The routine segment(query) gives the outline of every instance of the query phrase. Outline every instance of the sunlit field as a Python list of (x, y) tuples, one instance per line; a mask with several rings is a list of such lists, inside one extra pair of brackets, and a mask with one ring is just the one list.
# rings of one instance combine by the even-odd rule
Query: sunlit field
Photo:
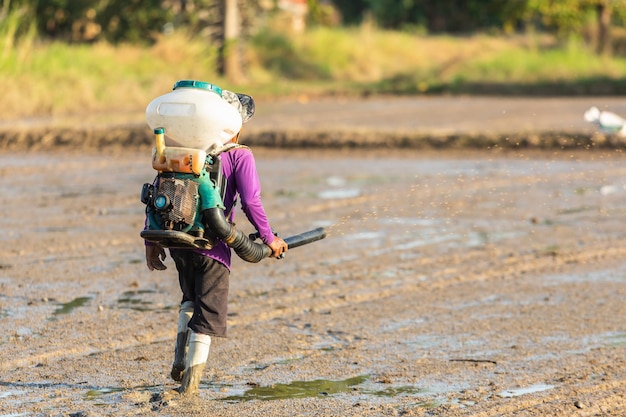
[(216, 70), (216, 48), (203, 39), (190, 37), (181, 32), (161, 36), (154, 45), (146, 46), (133, 45), (42, 43), (33, 36), (15, 40), (6, 32), (0, 42), (4, 47), (0, 55), (0, 87), (3, 93), (0, 108), (1, 118), (70, 114), (111, 110), (120, 111), (141, 109), (151, 98), (167, 89), (176, 80), (186, 78), (208, 80), (228, 88), (244, 90), (257, 96), (396, 94), (479, 93), (500, 94), (615, 94), (623, 89), (621, 78), (626, 71), (626, 60), (619, 56), (607, 57), (597, 56), (580, 41), (558, 42), (551, 38), (535, 34), (504, 36), (477, 35), (460, 37), (423, 35), (417, 33), (384, 31), (370, 25), (348, 28), (314, 28), (301, 35), (290, 35), (268, 30), (261, 31), (246, 43), (243, 56), (245, 79), (236, 86), (219, 77)]

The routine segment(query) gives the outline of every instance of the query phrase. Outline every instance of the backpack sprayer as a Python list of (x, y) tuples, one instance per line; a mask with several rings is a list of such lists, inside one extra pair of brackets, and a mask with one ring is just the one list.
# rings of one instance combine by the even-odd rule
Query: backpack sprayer
[[(221, 168), (221, 153), (243, 146), (230, 141), (240, 132), (243, 122), (248, 120), (254, 113), (254, 102), (250, 96), (230, 92), (208, 83), (189, 80), (176, 82), (172, 91), (153, 100), (146, 109), (146, 118), (155, 135), (155, 146), (152, 151), (152, 167), (159, 172), (153, 184), (144, 183), (141, 194), (141, 200), (146, 206), (146, 227), (140, 234), (143, 239), (167, 248), (210, 249), (220, 240), (232, 248), (239, 257), (246, 261), (255, 263), (271, 255), (272, 251), (266, 244), (254, 242), (259, 233), (247, 236), (225, 218), (223, 200), (226, 181)], [(322, 239), (326, 236), (322, 227), (283, 239), (290, 249)]]

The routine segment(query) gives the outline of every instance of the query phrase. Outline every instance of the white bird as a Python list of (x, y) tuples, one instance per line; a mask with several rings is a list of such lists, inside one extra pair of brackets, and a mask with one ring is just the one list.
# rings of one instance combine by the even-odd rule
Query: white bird
[(594, 106), (588, 109), (584, 114), (584, 119), (588, 122), (596, 124), (602, 132), (626, 136), (626, 120), (613, 112), (599, 110), (598, 108)]

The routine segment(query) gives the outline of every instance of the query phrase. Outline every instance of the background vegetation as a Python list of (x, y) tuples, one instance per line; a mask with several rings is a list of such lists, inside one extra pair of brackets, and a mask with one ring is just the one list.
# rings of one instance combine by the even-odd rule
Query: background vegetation
[[(626, 0), (465, 0), (335, 0), (331, 2), (308, 0), (306, 30), (297, 32), (291, 25), (291, 15), (274, 0), (102, 0), (91, 2), (76, 0), (3, 0), (0, 12), (0, 88), (4, 94), (0, 104), (0, 118), (95, 112), (139, 111), (155, 96), (166, 92), (177, 79), (206, 79), (228, 88), (266, 97), (282, 96), (463, 93), (476, 94), (625, 94), (626, 44), (625, 38)], [(225, 6), (236, 7), (238, 28), (234, 44), (225, 34)], [(227, 55), (237, 55), (238, 77), (232, 77), (225, 69)]]

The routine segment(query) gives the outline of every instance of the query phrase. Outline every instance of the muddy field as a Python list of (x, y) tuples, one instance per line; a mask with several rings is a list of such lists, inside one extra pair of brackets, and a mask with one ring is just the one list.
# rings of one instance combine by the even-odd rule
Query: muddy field
[[(167, 257), (167, 271), (147, 271), (140, 233), (145, 208), (138, 199), (142, 183), (153, 180), (149, 147), (124, 152), (120, 149), (83, 152), (71, 148), (50, 152), (0, 151), (0, 191), (3, 206), (0, 221), (0, 417), (27, 416), (577, 416), (626, 416), (626, 166), (622, 153), (608, 150), (480, 151), (366, 150), (282, 150), (254, 147), (263, 187), (263, 200), (274, 228), (284, 237), (323, 225), (327, 239), (290, 251), (285, 259), (251, 264), (238, 260), (232, 266), (229, 339), (214, 339), (198, 398), (184, 400), (171, 392), (177, 385), (169, 379), (180, 296), (173, 262)], [(247, 232), (252, 230), (239, 212), (238, 225)]]
[(1, 221), (0, 295), (1, 339), (0, 416), (178, 416), (201, 415), (237, 416), (532, 415), (624, 415), (626, 411), (625, 243), (626, 169), (621, 154), (579, 153), (524, 154), (476, 153), (465, 154), (402, 152), (286, 152), (258, 149), (256, 153), (264, 188), (264, 201), (275, 228), (285, 236), (323, 225), (328, 230), (327, 239), (291, 251), (285, 260), (266, 260), (259, 264), (235, 263), (232, 278), (229, 339), (215, 339), (198, 400), (187, 401), (168, 394), (176, 385), (167, 378), (173, 352), (179, 291), (172, 262), (164, 273), (146, 270), (140, 232), (144, 209), (138, 198), (141, 183), (153, 179), (147, 152), (109, 155), (53, 154), (0, 155), (4, 212)]

